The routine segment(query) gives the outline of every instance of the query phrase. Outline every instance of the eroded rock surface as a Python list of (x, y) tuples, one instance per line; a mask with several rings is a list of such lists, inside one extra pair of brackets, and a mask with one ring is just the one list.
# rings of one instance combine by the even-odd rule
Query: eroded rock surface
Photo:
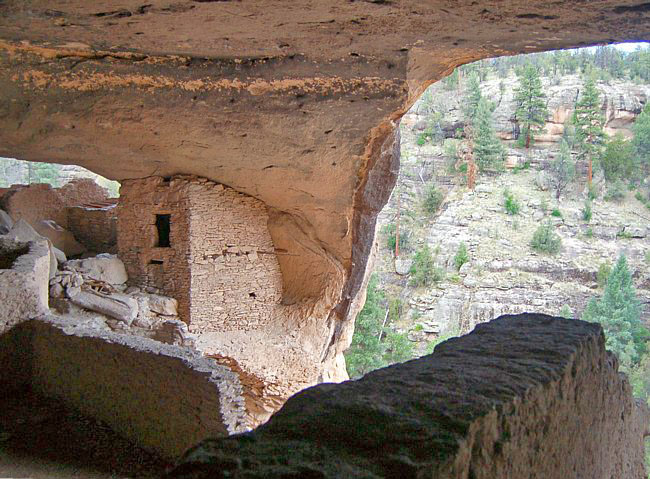
[(315, 386), (292, 397), (269, 422), (252, 433), (206, 441), (188, 452), (170, 478), (218, 478), (357, 477), (361, 478), (418, 477), (453, 478), (576, 477), (576, 473), (596, 479), (644, 477), (643, 438), (648, 426), (648, 410), (635, 403), (627, 380), (617, 372), (617, 359), (605, 351), (602, 331), (599, 325), (541, 315), (526, 314), (517, 316), (505, 316), (476, 328), (471, 334), (442, 343), (432, 355), (372, 372), (358, 381)]

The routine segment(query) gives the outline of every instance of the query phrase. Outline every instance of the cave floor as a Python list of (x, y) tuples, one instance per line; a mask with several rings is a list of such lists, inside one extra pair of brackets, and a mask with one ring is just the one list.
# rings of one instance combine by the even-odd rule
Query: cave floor
[(144, 479), (160, 477), (169, 465), (164, 461), (134, 445), (114, 432), (104, 424), (66, 408), (56, 401), (48, 400), (29, 391), (8, 393), (0, 391), (0, 478), (61, 479), (114, 479), (123, 478)]

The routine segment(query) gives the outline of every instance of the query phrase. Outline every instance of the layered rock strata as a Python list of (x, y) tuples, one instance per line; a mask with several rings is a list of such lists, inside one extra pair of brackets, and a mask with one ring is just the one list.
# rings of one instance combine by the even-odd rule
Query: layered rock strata
[(643, 478), (643, 436), (648, 433), (648, 411), (632, 398), (630, 384), (619, 372), (616, 358), (605, 351), (603, 334), (599, 325), (541, 315), (505, 316), (477, 327), (473, 333), (441, 343), (433, 355), (375, 371), (356, 381), (319, 385), (297, 394), (266, 424), (252, 433), (205, 441), (188, 452), (170, 477), (188, 479), (210, 478), (351, 477), (375, 478), (404, 477), (469, 478), (548, 477)]

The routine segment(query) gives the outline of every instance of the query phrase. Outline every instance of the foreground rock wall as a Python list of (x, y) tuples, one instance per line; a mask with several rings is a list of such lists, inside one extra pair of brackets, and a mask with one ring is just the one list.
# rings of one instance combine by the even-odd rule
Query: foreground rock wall
[[(152, 340), (91, 329), (49, 315), (23, 324), (0, 337), (1, 357), (6, 357), (14, 362), (3, 363), (3, 367), (14, 366), (14, 375), (6, 378), (0, 373), (1, 387), (27, 385), (45, 396), (61, 401), (87, 415), (98, 419), (109, 425), (113, 430), (143, 447), (168, 458), (175, 458), (187, 448), (203, 438), (216, 435), (221, 436), (245, 430), (245, 414), (241, 387), (237, 374), (190, 349), (162, 344)], [(18, 371), (17, 359), (23, 362)]]
[(50, 248), (45, 240), (23, 243), (0, 237), (0, 335), (21, 322), (44, 314), (48, 309), (48, 284), (50, 272)]
[(336, 385), (323, 384), (297, 394), (266, 424), (250, 434), (206, 441), (187, 453), (171, 478), (340, 477), (414, 478), (419, 477), (488, 479), (536, 477), (543, 478), (587, 477), (597, 479), (644, 477), (643, 438), (648, 426), (647, 409), (635, 403), (627, 379), (618, 373), (616, 358), (605, 351), (603, 334), (599, 325), (541, 315), (527, 314), (516, 316), (505, 316), (477, 327), (474, 333), (442, 343), (432, 355), (373, 372), (359, 380)]

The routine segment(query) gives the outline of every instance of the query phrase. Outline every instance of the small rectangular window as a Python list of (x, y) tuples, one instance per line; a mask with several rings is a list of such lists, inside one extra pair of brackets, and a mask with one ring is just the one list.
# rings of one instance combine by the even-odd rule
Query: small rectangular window
[(170, 226), (171, 214), (156, 214), (156, 227), (158, 236), (157, 247), (170, 247)]

